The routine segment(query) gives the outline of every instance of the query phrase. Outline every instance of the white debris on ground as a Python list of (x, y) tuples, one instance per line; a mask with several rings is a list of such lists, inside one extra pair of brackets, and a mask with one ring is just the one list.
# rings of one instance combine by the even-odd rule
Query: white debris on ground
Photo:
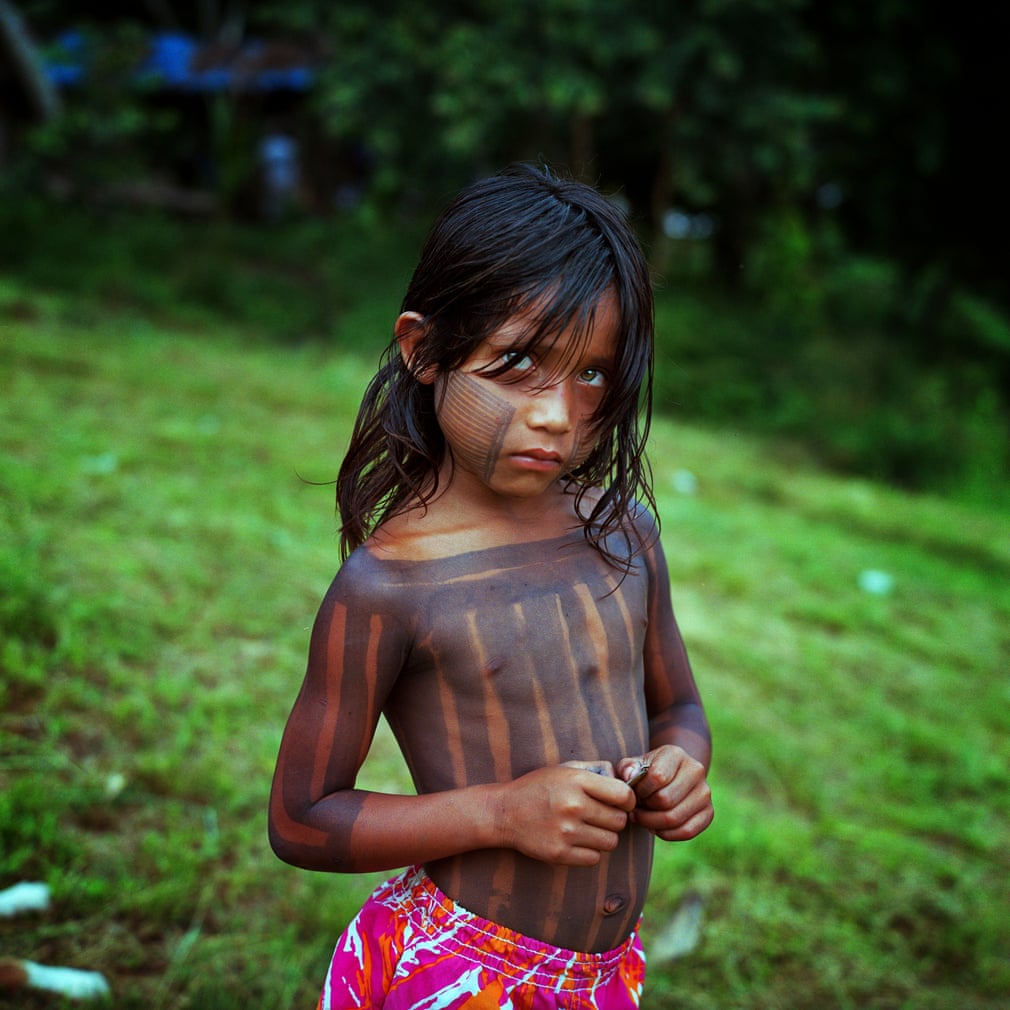
[[(73, 968), (43, 965), (29, 960), (13, 957), (1, 957), (0, 962), (0, 991), (13, 991), (29, 988), (57, 993), (74, 1000), (106, 997), (111, 993), (108, 983), (102, 973)], [(50, 905), (50, 889), (45, 883), (21, 882), (0, 892), (0, 916), (11, 917), (24, 913), (46, 911)]]
[(685, 495), (692, 495), (696, 493), (698, 484), (696, 476), (691, 471), (684, 469), (679, 469), (673, 472), (671, 479), (671, 486), (679, 493)]
[(861, 571), (858, 578), (859, 587), (865, 592), (871, 595), (883, 596), (888, 594), (894, 589), (894, 579), (890, 574), (884, 571), (875, 569), (869, 569)]
[(35, 882), (21, 882), (0, 892), (0, 916), (11, 917), (26, 912), (48, 910), (50, 901), (50, 890), (46, 884)]
[(693, 951), (699, 945), (702, 930), (704, 902), (701, 895), (688, 891), (670, 919), (649, 942), (647, 950), (648, 962), (650, 966), (658, 966), (685, 956)]
[(60, 994), (70, 999), (92, 999), (106, 996), (111, 993), (107, 982), (101, 973), (64, 967), (56, 967), (38, 964), (30, 961), (22, 960), (16, 963), (22, 971), (21, 986)]

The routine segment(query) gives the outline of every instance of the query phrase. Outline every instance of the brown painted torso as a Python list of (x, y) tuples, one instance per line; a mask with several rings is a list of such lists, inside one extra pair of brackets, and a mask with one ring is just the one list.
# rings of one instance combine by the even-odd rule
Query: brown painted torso
[[(400, 744), (420, 794), (480, 783), (511, 780), (535, 769), (571, 760), (612, 762), (647, 751), (649, 744), (643, 665), (649, 585), (645, 566), (638, 566), (623, 580), (578, 533), (550, 540), (488, 548), (450, 557), (403, 561), (378, 557), (365, 546), (345, 564), (334, 588), (343, 583), (341, 595), (367, 586), (371, 623), (364, 666), (375, 672), (381, 706)], [(427, 871), (446, 893), (471, 911), (519, 931), (570, 949), (603, 950), (617, 946), (634, 926), (644, 904), (651, 865), (652, 835), (631, 825), (622, 832), (619, 847), (591, 868), (555, 866), (526, 857), (513, 850), (482, 850), (431, 863)]]

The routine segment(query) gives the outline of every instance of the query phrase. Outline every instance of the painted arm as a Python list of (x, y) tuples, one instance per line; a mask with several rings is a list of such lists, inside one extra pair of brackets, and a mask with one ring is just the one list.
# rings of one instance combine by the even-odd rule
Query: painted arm
[(649, 579), (648, 625), (644, 653), (645, 688), (650, 730), (650, 749), (647, 754), (618, 762), (618, 776), (628, 780), (644, 763), (649, 770), (634, 788), (639, 802), (632, 819), (667, 841), (686, 840), (695, 837), (708, 827), (714, 815), (707, 775), (711, 760), (711, 738), (707, 719), (672, 607), (668, 569), (662, 547), (657, 538), (646, 557)]

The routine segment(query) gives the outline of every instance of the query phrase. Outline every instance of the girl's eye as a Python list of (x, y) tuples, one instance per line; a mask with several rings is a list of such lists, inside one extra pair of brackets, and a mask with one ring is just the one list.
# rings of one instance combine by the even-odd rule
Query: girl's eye
[(590, 368), (580, 372), (580, 380), (588, 385), (595, 387), (602, 387), (606, 381), (606, 374), (600, 369), (594, 368)]
[(533, 368), (534, 364), (529, 354), (524, 353), (520, 351), (506, 351), (501, 356), (501, 362), (508, 370), (524, 372)]

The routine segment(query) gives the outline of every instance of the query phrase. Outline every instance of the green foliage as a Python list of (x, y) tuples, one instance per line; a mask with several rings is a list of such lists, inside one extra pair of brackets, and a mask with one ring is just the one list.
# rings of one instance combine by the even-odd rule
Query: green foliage
[(993, 304), (958, 288), (941, 298), (926, 299), (932, 311), (910, 309), (907, 281), (895, 263), (845, 253), (830, 230), (811, 229), (799, 215), (790, 212), (767, 218), (747, 258), (741, 292), (729, 302), (724, 291), (699, 282), (688, 261), (675, 258), (657, 300), (658, 353), (657, 386), (659, 404), (677, 416), (733, 425), (798, 441), (826, 465), (917, 489), (936, 489), (967, 498), (1005, 500), (1005, 477), (1010, 460), (1010, 405), (1006, 390), (1010, 356), (1003, 352), (1007, 317)]
[[(965, 14), (960, 32), (950, 32), (944, 12), (900, 1), (878, 6), (817, 5), (805, 0), (706, 0), (673, 4), (578, 0), (485, 0), (422, 5), (396, 0), (350, 0), (337, 4), (265, 1), (236, 10), (159, 4), (86, 17), (83, 24), (94, 56), (83, 87), (65, 91), (67, 114), (32, 133), (21, 176), (26, 186), (50, 177), (94, 189), (106, 175), (121, 179), (132, 166), (159, 176), (171, 151), (202, 145), (201, 156), (214, 160), (220, 206), (236, 209), (255, 172), (254, 139), (264, 126), (258, 104), (221, 92), (207, 100), (204, 117), (166, 115), (170, 101), (149, 101), (142, 87), (123, 84), (152, 28), (197, 31), (205, 40), (227, 44), (239, 37), (275, 39), (298, 46), (317, 73), (307, 102), (286, 106), (314, 164), (317, 205), (328, 207), (335, 181), (325, 164), (350, 148), (367, 150), (376, 165), (368, 199), (378, 205), (438, 202), (462, 182), (511, 160), (543, 158), (622, 191), (647, 229), (658, 270), (665, 273), (669, 248), (660, 223), (671, 206), (709, 211), (719, 223), (708, 264), (724, 282), (733, 286), (754, 245), (766, 241), (764, 217), (808, 212), (825, 182), (838, 194), (837, 224), (873, 254), (892, 256), (916, 274), (942, 261), (958, 285), (981, 286), (1002, 299), (1000, 230), (978, 224), (997, 217), (1004, 189), (999, 162), (984, 148), (989, 112), (977, 96), (999, 88), (999, 12)], [(22, 5), (44, 38), (83, 19), (73, 5), (37, 0)]]
[(42, 525), (26, 508), (22, 495), (32, 479), (15, 460), (5, 457), (0, 463), (0, 541), (8, 546), (0, 554), (0, 705), (6, 707), (14, 704), (21, 696), (38, 690), (44, 682), (47, 656), (57, 644), (59, 636), (56, 608), (46, 576), (43, 552), (45, 538)]
[[(752, 229), (756, 200), (793, 201), (809, 191), (814, 177), (816, 128), (838, 116), (838, 103), (809, 84), (818, 46), (803, 24), (800, 4), (615, 5), (605, 0), (487, 1), (466, 8), (347, 2), (319, 12), (326, 36), (338, 40), (325, 62), (317, 94), (318, 114), (333, 137), (361, 139), (374, 153), (378, 164), (377, 190), (384, 195), (412, 188), (441, 193), (479, 170), (519, 158), (548, 158), (594, 178), (601, 176), (626, 187), (640, 214), (657, 219), (675, 200), (722, 210), (722, 232), (737, 251)], [(286, 9), (277, 15), (288, 30), (307, 26)]]
[(84, 54), (62, 52), (58, 43), (51, 46), (47, 56), (57, 62), (79, 60), (88, 68), (79, 85), (63, 93), (62, 113), (29, 129), (18, 169), (25, 181), (51, 177), (58, 187), (82, 188), (86, 191), (99, 192), (110, 185), (134, 179), (141, 168), (149, 163), (151, 151), (160, 149), (160, 141), (177, 127), (177, 115), (168, 108), (154, 109), (144, 104), (142, 91), (132, 85), (132, 76), (146, 54), (147, 37), (140, 25), (127, 21), (100, 28), (81, 29)]
[(821, 326), (823, 296), (815, 258), (814, 237), (800, 214), (793, 209), (766, 217), (748, 254), (744, 274), (744, 286), (767, 311), (779, 329), (799, 344)]
[[(404, 220), (397, 230), (375, 230), (366, 218), (300, 221), (284, 229), (255, 229), (228, 220), (192, 222), (161, 214), (103, 210), (30, 198), (1, 206), (0, 266), (28, 283), (81, 296), (67, 311), (86, 315), (110, 304), (189, 326), (225, 319), (271, 339), (296, 342), (319, 337), (339, 338), (346, 333), (348, 348), (361, 346), (359, 318), (375, 323), (371, 308), (378, 299), (394, 297), (391, 289), (404, 287), (421, 239), (418, 226)], [(391, 334), (390, 316), (373, 329), (381, 341)]]
[(69, 857), (72, 851), (72, 845), (68, 836), (60, 827), (59, 818), (62, 798), (58, 789), (40, 789), (38, 777), (25, 775), (7, 783), (0, 795), (0, 849), (3, 854), (3, 872), (5, 876), (18, 875), (28, 877), (45, 871), (48, 865), (58, 864)]

